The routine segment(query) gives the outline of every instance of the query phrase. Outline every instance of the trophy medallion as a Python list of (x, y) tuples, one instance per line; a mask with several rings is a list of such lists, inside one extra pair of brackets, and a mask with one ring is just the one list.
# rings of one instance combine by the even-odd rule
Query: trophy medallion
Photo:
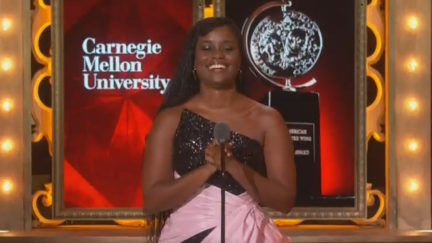
[(320, 122), (319, 93), (303, 90), (312, 86), (318, 82), (315, 78), (305, 79), (305, 74), (312, 70), (319, 58), (323, 48), (323, 40), (319, 25), (308, 16), (301, 12), (296, 10), (291, 1), (272, 1), (258, 7), (246, 21), (242, 29), (245, 54), (250, 69), (255, 76), (274, 87), (263, 99), (263, 103), (278, 110), (284, 119), (293, 140), (297, 173), (298, 200), (295, 206), (312, 206), (305, 202), (316, 196), (321, 196), (321, 167), (320, 144)]

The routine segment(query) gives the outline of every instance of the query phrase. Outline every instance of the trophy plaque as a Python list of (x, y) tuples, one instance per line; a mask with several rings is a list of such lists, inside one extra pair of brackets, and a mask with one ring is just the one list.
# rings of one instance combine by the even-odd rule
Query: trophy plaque
[(265, 4), (256, 9), (246, 21), (242, 28), (245, 54), (250, 69), (255, 76), (274, 87), (264, 98), (261, 102), (278, 110), (284, 119), (292, 137), (295, 153), (295, 159), (297, 170), (297, 190), (298, 198), (296, 206), (311, 206), (310, 201), (315, 197), (321, 196), (321, 169), (320, 136), (320, 116), (319, 93), (302, 91), (306, 88), (313, 86), (317, 82), (315, 78), (304, 81), (300, 78), (313, 68), (319, 59), (323, 46), (322, 36), (318, 25), (309, 16), (293, 9), (292, 1), (273, 1)]

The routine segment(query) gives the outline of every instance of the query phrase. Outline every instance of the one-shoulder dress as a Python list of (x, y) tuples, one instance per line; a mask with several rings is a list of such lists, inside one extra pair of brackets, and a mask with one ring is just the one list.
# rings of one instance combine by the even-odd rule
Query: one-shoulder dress
[[(211, 176), (203, 187), (185, 203), (174, 210), (165, 223), (159, 238), (159, 243), (220, 243), (221, 203), (221, 173), (218, 171)], [(224, 180), (225, 190), (225, 239), (225, 243), (290, 243), (289, 238), (282, 235), (272, 220), (264, 214), (258, 204), (232, 176), (227, 173)], [(204, 152), (207, 145), (213, 138), (213, 128), (216, 123), (185, 108), (182, 112), (173, 143), (173, 160), (174, 176), (178, 178), (203, 165), (205, 156)], [(258, 141), (236, 132), (231, 132), (230, 139), (232, 143), (232, 152), (237, 161), (243, 163), (262, 175), (266, 176), (266, 168), (263, 147)]]

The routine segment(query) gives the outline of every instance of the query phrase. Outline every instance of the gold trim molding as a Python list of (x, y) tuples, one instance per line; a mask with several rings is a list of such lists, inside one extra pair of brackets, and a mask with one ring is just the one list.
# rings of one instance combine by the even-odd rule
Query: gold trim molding
[[(51, 76), (52, 74), (52, 61), (51, 57), (44, 54), (40, 48), (40, 39), (43, 32), (51, 26), (51, 6), (45, 4), (43, 0), (34, 0), (35, 8), (33, 18), (31, 31), (32, 49), (32, 53), (38, 63), (44, 65), (34, 75), (32, 79), (31, 91), (32, 97), (32, 116), (35, 123), (35, 128), (33, 132), (33, 142), (40, 142), (44, 136), (47, 140), (50, 154), (52, 154), (52, 109), (44, 104), (39, 96), (39, 87), (41, 83), (45, 78), (49, 78), (51, 84), (52, 82)], [(45, 184), (45, 190), (40, 190), (35, 192), (32, 197), (32, 204), (33, 214), (38, 221), (35, 226), (57, 226), (63, 223), (65, 220), (55, 220), (44, 217), (41, 213), (38, 207), (38, 199), (42, 197), (42, 204), (46, 207), (52, 207), (53, 202), (52, 197), (52, 183)]]
[[(374, 139), (379, 142), (385, 142), (385, 135), (382, 131), (381, 126), (384, 120), (385, 113), (384, 84), (385, 80), (379, 71), (375, 69), (372, 65), (378, 62), (382, 58), (384, 51), (385, 21), (383, 18), (380, 8), (383, 0), (372, 0), (370, 4), (367, 7), (367, 26), (371, 31), (375, 37), (376, 43), (375, 49), (371, 55), (366, 58), (366, 69), (367, 77), (371, 78), (376, 86), (377, 94), (373, 102), (367, 108), (366, 113), (367, 118), (366, 131), (367, 133), (366, 148), (368, 148), (368, 143), (370, 139)], [(361, 226), (376, 226), (385, 227), (385, 220), (382, 219), (385, 214), (385, 195), (380, 191), (372, 188), (372, 184), (368, 183), (366, 193), (367, 206), (371, 207), (375, 205), (375, 197), (378, 197), (378, 208), (376, 212), (372, 217), (364, 219), (355, 219), (351, 221)]]

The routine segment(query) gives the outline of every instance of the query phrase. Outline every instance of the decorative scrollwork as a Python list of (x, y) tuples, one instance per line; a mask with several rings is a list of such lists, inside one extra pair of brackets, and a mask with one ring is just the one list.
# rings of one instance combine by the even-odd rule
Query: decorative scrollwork
[(377, 225), (381, 227), (385, 227), (385, 221), (386, 220), (382, 219), (385, 213), (385, 197), (383, 193), (381, 191), (372, 189), (372, 184), (369, 183), (367, 186), (367, 194), (366, 198), (367, 206), (371, 207), (375, 205), (375, 197), (379, 198), (379, 203), (378, 208), (376, 212), (372, 217), (365, 219), (355, 220), (351, 220), (358, 225)]
[(45, 78), (49, 78), (51, 83), (52, 70), (51, 65), (52, 60), (50, 56), (45, 55), (40, 48), (40, 38), (45, 29), (50, 28), (51, 24), (51, 7), (43, 2), (43, 0), (35, 0), (35, 8), (33, 17), (31, 33), (32, 41), (32, 51), (36, 61), (44, 66), (34, 74), (32, 81), (32, 115), (35, 123), (35, 127), (33, 135), (33, 142), (39, 142), (44, 136), (48, 141), (49, 149), (51, 153), (52, 137), (52, 109), (44, 104), (39, 96), (39, 88), (40, 84)]
[(32, 203), (33, 213), (34, 215), (39, 221), (42, 225), (36, 225), (39, 226), (57, 226), (63, 223), (65, 221), (63, 220), (58, 220), (48, 219), (41, 214), (39, 209), (38, 206), (38, 200), (41, 196), (42, 198), (42, 204), (46, 207), (51, 207), (53, 203), (52, 194), (52, 183), (47, 183), (49, 184), (45, 184), (45, 190), (40, 190), (38, 191), (33, 194)]
[[(380, 142), (384, 142), (385, 137), (381, 129), (381, 126), (384, 116), (385, 109), (384, 104), (384, 79), (378, 70), (377, 70), (371, 66), (379, 61), (384, 51), (384, 28), (385, 24), (381, 14), (380, 8), (381, 0), (372, 0), (370, 4), (367, 7), (367, 26), (372, 32), (376, 40), (376, 45), (373, 53), (367, 57), (367, 76), (373, 80), (377, 89), (377, 94), (372, 104), (367, 107), (366, 124), (367, 132), (366, 148), (368, 148), (368, 142), (372, 138)], [(382, 219), (385, 213), (385, 198), (383, 193), (378, 190), (372, 190), (372, 184), (367, 184), (366, 193), (366, 201), (368, 207), (374, 206), (376, 196), (379, 200), (379, 205), (375, 214), (370, 218), (358, 220), (351, 220), (358, 225), (378, 225), (382, 227), (385, 225), (385, 221)]]
[(382, 131), (381, 127), (384, 117), (385, 112), (384, 103), (384, 79), (378, 70), (375, 69), (372, 65), (378, 62), (381, 58), (384, 51), (384, 32), (385, 24), (380, 9), (381, 0), (372, 0), (370, 4), (367, 7), (367, 27), (371, 30), (375, 37), (376, 41), (376, 46), (374, 51), (371, 55), (367, 57), (367, 76), (373, 80), (377, 89), (377, 94), (372, 104), (367, 107), (367, 143), (371, 137), (380, 142), (384, 142), (385, 137)]
[[(37, 62), (43, 65), (43, 67), (35, 73), (32, 79), (32, 116), (35, 123), (35, 127), (33, 131), (33, 142), (39, 142), (44, 136), (47, 140), (49, 148), (49, 151), (52, 155), (52, 108), (45, 105), (39, 96), (39, 88), (42, 81), (47, 78), (51, 81), (52, 70), (51, 66), (52, 60), (50, 56), (46, 55), (41, 51), (40, 44), (40, 40), (43, 32), (51, 26), (51, 7), (45, 4), (43, 0), (35, 0), (34, 2), (35, 8), (33, 17), (31, 33), (32, 47), (32, 52)], [(49, 219), (42, 215), (38, 207), (38, 199), (42, 196), (42, 204), (46, 207), (51, 207), (53, 202), (52, 199), (52, 183), (45, 184), (45, 190), (39, 190), (33, 194), (32, 203), (33, 214), (39, 222), (36, 222), (34, 226), (56, 226), (62, 224), (65, 220), (57, 220)]]

